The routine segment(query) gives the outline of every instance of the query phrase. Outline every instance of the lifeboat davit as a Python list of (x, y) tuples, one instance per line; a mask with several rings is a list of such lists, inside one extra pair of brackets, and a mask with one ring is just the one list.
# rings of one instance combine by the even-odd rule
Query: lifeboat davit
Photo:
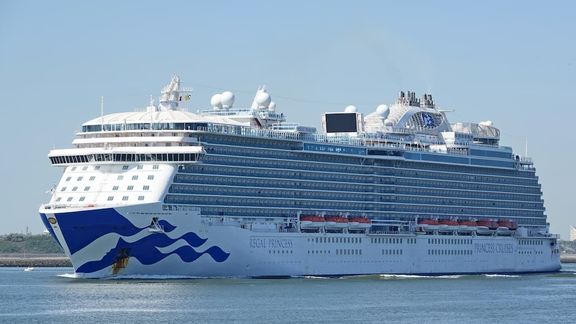
[(372, 223), (370, 219), (366, 217), (350, 217), (349, 216), (348, 221), (349, 228), (353, 230), (366, 229), (370, 228)]
[(315, 215), (301, 215), (300, 218), (300, 225), (301, 229), (317, 229), (322, 227), (325, 225), (325, 221), (324, 217)]
[(340, 229), (347, 228), (348, 226), (348, 220), (346, 217), (338, 216), (325, 216), (324, 218), (326, 223), (325, 224), (326, 229)]

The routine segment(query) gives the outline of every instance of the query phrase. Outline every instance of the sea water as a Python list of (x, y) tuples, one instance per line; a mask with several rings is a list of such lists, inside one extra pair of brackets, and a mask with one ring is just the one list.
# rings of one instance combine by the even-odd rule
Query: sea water
[(562, 272), (549, 274), (507, 275), (462, 275), (433, 277), (386, 275), (378, 275), (335, 278), (247, 279), (168, 279), (158, 278), (110, 280), (72, 278), (70, 268), (38, 268), (27, 272), (20, 268), (0, 268), (0, 323), (234, 323), (431, 323), (572, 323), (576, 322), (576, 265), (563, 265)]

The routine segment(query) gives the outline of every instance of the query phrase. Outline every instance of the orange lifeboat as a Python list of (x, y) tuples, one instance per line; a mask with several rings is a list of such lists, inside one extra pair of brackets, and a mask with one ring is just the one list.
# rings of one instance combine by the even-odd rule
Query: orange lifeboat
[(439, 230), (453, 231), (458, 230), (459, 226), (459, 224), (457, 221), (453, 220), (449, 220), (445, 219), (446, 220), (440, 220), (438, 221), (439, 225)]
[(502, 219), (498, 221), (498, 227), (504, 227), (508, 228), (512, 227), (512, 222), (506, 219)]
[(477, 222), (472, 220), (465, 220), (463, 221), (459, 221), (459, 231), (464, 232), (470, 232), (475, 231), (477, 226)]
[(512, 222), (509, 220), (505, 219), (501, 219), (497, 222), (498, 225), (497, 230), (496, 230), (498, 235), (511, 235), (511, 229), (513, 226)]
[(365, 217), (361, 217), (355, 216), (357, 217), (350, 217), (348, 218), (348, 222), (350, 229), (366, 229), (371, 227), (372, 222), (369, 218)]
[(348, 227), (348, 220), (346, 217), (338, 216), (325, 216), (324, 218), (326, 222), (325, 227), (328, 229), (340, 229)]
[(324, 217), (315, 215), (301, 215), (300, 218), (300, 227), (303, 229), (317, 229), (323, 227), (325, 223), (325, 221)]
[(424, 230), (436, 230), (440, 227), (437, 226), (439, 225), (438, 220), (434, 219), (419, 219), (418, 221), (418, 225)]

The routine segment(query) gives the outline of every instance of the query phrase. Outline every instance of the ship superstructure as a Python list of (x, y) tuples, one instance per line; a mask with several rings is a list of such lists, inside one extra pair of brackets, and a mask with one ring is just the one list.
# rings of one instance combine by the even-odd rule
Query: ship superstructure
[(39, 209), (46, 226), (72, 260), (76, 273), (82, 276), (141, 275), (230, 276), (262, 277), (267, 276), (336, 275), (387, 273), (431, 274), (460, 273), (504, 273), (555, 271), (559, 269), (557, 237), (549, 232), (540, 185), (532, 161), (499, 144), (500, 132), (491, 122), (450, 124), (445, 111), (438, 109), (429, 93), (418, 99), (414, 92), (401, 92), (393, 106), (382, 105), (365, 116), (351, 105), (342, 112), (324, 113), (321, 134), (314, 128), (287, 122), (264, 86), (258, 89), (250, 109), (234, 108), (234, 94), (227, 91), (211, 97), (212, 109), (192, 114), (179, 107), (189, 94), (176, 76), (162, 91), (158, 106), (153, 103), (140, 112), (110, 114), (85, 122), (73, 142), (73, 148), (52, 150), (48, 155), (52, 163), (65, 169), (50, 201)]

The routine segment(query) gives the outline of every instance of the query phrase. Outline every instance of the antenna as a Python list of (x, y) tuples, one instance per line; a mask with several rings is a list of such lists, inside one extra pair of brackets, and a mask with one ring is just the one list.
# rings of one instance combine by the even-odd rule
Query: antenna
[(101, 96), (100, 108), (101, 112), (101, 131), (103, 131), (104, 119), (104, 98), (105, 97)]
[(528, 157), (528, 139), (526, 135), (525, 140), (525, 157)]

